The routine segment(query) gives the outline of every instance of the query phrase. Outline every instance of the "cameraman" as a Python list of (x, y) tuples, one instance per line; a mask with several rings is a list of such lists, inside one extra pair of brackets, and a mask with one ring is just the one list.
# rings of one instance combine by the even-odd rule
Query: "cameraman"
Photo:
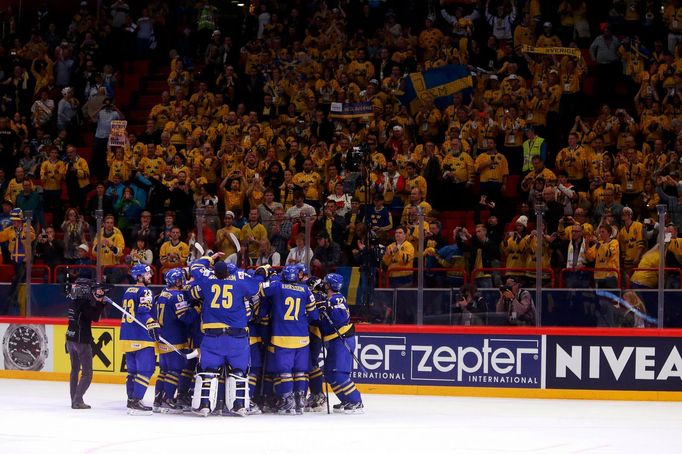
[(497, 313), (507, 313), (509, 325), (523, 325), (534, 326), (536, 315), (535, 306), (532, 297), (528, 291), (521, 289), (521, 284), (512, 278), (507, 278), (506, 285), (500, 287), (500, 295), (496, 307)]
[[(101, 287), (94, 287), (90, 279), (79, 278), (72, 284), (68, 297), (68, 328), (66, 334), (66, 349), (69, 354), (71, 364), (70, 385), (71, 409), (90, 409), (91, 407), (83, 402), (83, 396), (89, 387), (92, 379), (92, 346), (93, 340), (91, 326), (92, 321), (98, 321), (106, 304), (104, 300), (105, 290)], [(79, 373), (82, 369), (82, 374), (79, 381)]]
[(459, 294), (455, 296), (455, 300), (452, 310), (453, 314), (457, 314), (455, 323), (468, 326), (471, 325), (482, 325), (481, 315), (487, 312), (487, 308), (485, 300), (478, 294), (475, 286), (471, 284), (464, 284), (460, 289)]

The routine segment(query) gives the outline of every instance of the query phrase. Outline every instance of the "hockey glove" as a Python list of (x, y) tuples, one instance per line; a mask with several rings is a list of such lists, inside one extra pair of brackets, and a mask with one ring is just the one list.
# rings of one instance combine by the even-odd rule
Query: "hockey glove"
[(159, 336), (160, 326), (158, 322), (153, 319), (149, 319), (146, 324), (146, 327), (151, 338), (152, 337), (157, 343), (159, 340)]

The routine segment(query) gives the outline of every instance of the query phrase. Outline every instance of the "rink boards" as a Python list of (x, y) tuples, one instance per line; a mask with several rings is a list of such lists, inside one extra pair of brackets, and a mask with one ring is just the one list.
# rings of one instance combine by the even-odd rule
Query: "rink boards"
[[(358, 325), (355, 352), (360, 364), (354, 363), (353, 378), (363, 392), (393, 394), (451, 395), (467, 396), (647, 400), (682, 400), (682, 356), (680, 352), (682, 330), (630, 329), (593, 329), (417, 326), (397, 325)], [(67, 380), (70, 366), (64, 346), (66, 319), (0, 317), (0, 337), (4, 351), (0, 360), (0, 377), (54, 380)], [(125, 363), (118, 339), (118, 320), (108, 320), (93, 327), (93, 356), (94, 382), (123, 383), (126, 374)]]

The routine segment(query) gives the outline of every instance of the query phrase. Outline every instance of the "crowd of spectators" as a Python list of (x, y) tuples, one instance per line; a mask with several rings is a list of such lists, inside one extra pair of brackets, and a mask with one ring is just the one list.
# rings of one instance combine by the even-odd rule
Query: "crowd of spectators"
[[(142, 58), (155, 43), (152, 9), (169, 12), (161, 2), (152, 2), (135, 23), (120, 0), (97, 22), (87, 17), (87, 6), (62, 35), (46, 22), (26, 42), (7, 36), (3, 59), (0, 187), (5, 190), (5, 214), (15, 206), (52, 213), (53, 224), (38, 239), (42, 260), (59, 263), (61, 256), (45, 250), (56, 232), (63, 234), (63, 260), (91, 260), (99, 247), (93, 227), (93, 212), (101, 205), (106, 215), (101, 246), (104, 265), (141, 261), (165, 269), (184, 265), (196, 240), (244, 265), (303, 263), (319, 274), (341, 265), (363, 266), (369, 258), (385, 270), (389, 286), (413, 286), (417, 251), (423, 246), (428, 286), (460, 286), (466, 269), (507, 268), (505, 272), (475, 274), (478, 287), (495, 288), (507, 276), (522, 285), (534, 284), (537, 248), (542, 244), (544, 279), (551, 286), (551, 271), (566, 268), (595, 268), (565, 274), (572, 286), (622, 287), (629, 272), (645, 262), (650, 267), (658, 230), (666, 229), (670, 242), (665, 256), (669, 267), (682, 265), (682, 241), (676, 238), (682, 223), (682, 81), (682, 4), (678, 1), (440, 1), (262, 1), (246, 2), (240, 33), (221, 28), (221, 8), (210, 2), (190, 2), (169, 54), (168, 86), (150, 112), (143, 134), (129, 136), (125, 147), (107, 147), (109, 121), (124, 117), (111, 101), (117, 80), (108, 49), (117, 28)], [(410, 106), (400, 102), (409, 74), (453, 64), (468, 66), (474, 89), (449, 95), (448, 108), (440, 109), (429, 94)], [(97, 124), (93, 160), (89, 164), (76, 154), (73, 113), (102, 91), (99, 107), (87, 110)], [(338, 119), (329, 114), (333, 103), (370, 102), (374, 112), (362, 118)], [(70, 189), (70, 208), (62, 222), (59, 191), (63, 181)], [(464, 212), (468, 224), (443, 229), (448, 212)], [(651, 272), (635, 272), (636, 285), (654, 287)], [(656, 204), (668, 204), (668, 218), (658, 219)], [(38, 179), (42, 184), (42, 200), (30, 198)], [(543, 231), (535, 229), (536, 210), (544, 212)], [(130, 39), (130, 24), (137, 24), (136, 40)], [(309, 249), (305, 240), (306, 223), (312, 234)], [(33, 216), (38, 228), (44, 227), (42, 216)]]

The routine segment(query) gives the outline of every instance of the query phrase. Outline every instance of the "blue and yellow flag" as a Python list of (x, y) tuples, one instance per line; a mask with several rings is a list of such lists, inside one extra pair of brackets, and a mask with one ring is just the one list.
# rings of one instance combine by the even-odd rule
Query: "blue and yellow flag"
[(344, 284), (342, 289), (342, 293), (346, 298), (349, 305), (361, 304), (362, 300), (362, 296), (364, 291), (365, 282), (365, 278), (361, 275), (359, 267), (337, 267), (335, 272), (344, 277)]
[(421, 99), (430, 96), (434, 98), (435, 105), (440, 109), (444, 109), (453, 103), (450, 97), (454, 93), (473, 88), (473, 83), (470, 71), (464, 65), (448, 65), (421, 72), (412, 73), (405, 79), (404, 95), (398, 98), (403, 105), (409, 106), (412, 113), (420, 109)]

